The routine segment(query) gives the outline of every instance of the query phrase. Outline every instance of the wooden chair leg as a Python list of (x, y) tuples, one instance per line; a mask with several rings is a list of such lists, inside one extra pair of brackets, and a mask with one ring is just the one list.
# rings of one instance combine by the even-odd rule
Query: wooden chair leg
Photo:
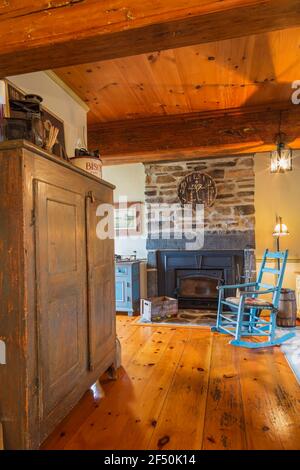
[(222, 306), (223, 308), (222, 300), (223, 296), (221, 291), (219, 291), (218, 306), (217, 317), (216, 326), (212, 327), (210, 331), (215, 332), (219, 331), (219, 330), (222, 325), (222, 317), (221, 317), (223, 310)]
[(235, 336), (234, 342), (231, 342), (231, 344), (235, 344), (238, 345), (241, 339), (242, 329), (242, 324), (244, 316), (244, 305), (243, 301), (242, 303), (240, 302), (238, 311), (236, 327)]
[(222, 326), (222, 318), (221, 316), (223, 312), (223, 307), (222, 300), (223, 296), (221, 291), (219, 292), (218, 307), (217, 325), (217, 329), (218, 328)]
[(270, 316), (270, 341), (273, 342), (275, 338), (276, 324), (276, 313), (275, 311), (271, 311)]
[(251, 308), (249, 312), (249, 322), (248, 329), (249, 333), (253, 333), (253, 327), (255, 327), (255, 322), (254, 318), (257, 312), (256, 313), (256, 309), (252, 308)]

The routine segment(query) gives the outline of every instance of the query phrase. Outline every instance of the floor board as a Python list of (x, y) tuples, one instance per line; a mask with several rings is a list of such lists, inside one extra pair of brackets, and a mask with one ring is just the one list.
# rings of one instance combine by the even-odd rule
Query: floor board
[(204, 423), (210, 366), (211, 346), (211, 336), (205, 335), (200, 330), (192, 331), (187, 330), (183, 333), (189, 335), (173, 376), (162, 410), (157, 420), (157, 424), (148, 448), (152, 449), (197, 449), (201, 448)]
[(242, 401), (241, 387), (239, 373), (237, 366), (237, 349), (228, 345), (228, 338), (225, 336), (214, 335), (213, 338), (209, 384), (206, 408), (205, 424), (202, 448), (207, 450), (211, 449), (234, 450), (238, 449), (242, 450), (247, 448), (245, 429), (245, 422)]
[(44, 449), (281, 449), (300, 449), (300, 388), (280, 349), (248, 350), (231, 346), (226, 336), (210, 333), (209, 329), (163, 326), (141, 326), (134, 323), (134, 319), (119, 315), (117, 319), (117, 331), (122, 344), (122, 367), (117, 381), (110, 381), (103, 376), (102, 383), (106, 396), (99, 400), (91, 391), (87, 392), (80, 402), (43, 445)]

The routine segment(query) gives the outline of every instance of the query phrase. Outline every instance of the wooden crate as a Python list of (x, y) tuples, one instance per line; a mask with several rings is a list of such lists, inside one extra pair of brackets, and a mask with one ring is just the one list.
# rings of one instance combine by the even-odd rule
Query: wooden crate
[(141, 299), (141, 307), (140, 312), (144, 320), (149, 322), (154, 321), (161, 320), (175, 316), (178, 314), (178, 300), (170, 297), (163, 296), (161, 297), (154, 297), (147, 299)]

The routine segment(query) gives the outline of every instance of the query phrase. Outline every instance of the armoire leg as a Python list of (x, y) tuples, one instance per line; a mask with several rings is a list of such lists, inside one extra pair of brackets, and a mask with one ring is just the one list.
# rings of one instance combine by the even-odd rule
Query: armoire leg
[(116, 364), (112, 364), (108, 369), (107, 372), (109, 379), (113, 380), (117, 380), (118, 376), (117, 373), (117, 369), (115, 365)]
[(115, 359), (113, 364), (109, 367), (107, 371), (108, 377), (112, 380), (117, 380), (118, 376), (118, 370), (121, 366), (121, 345), (120, 341), (118, 337), (116, 337), (116, 338)]
[(121, 368), (121, 354), (122, 350), (121, 349), (121, 345), (120, 341), (118, 337), (116, 337), (116, 342), (115, 359), (115, 366), (117, 370), (120, 366)]

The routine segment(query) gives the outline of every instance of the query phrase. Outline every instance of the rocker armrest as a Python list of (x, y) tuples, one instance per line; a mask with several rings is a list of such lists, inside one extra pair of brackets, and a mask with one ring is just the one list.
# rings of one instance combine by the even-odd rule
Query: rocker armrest
[(231, 285), (223, 285), (217, 286), (217, 290), (227, 289), (240, 288), (255, 286), (258, 284), (256, 282), (252, 282), (250, 283), (237, 284)]

